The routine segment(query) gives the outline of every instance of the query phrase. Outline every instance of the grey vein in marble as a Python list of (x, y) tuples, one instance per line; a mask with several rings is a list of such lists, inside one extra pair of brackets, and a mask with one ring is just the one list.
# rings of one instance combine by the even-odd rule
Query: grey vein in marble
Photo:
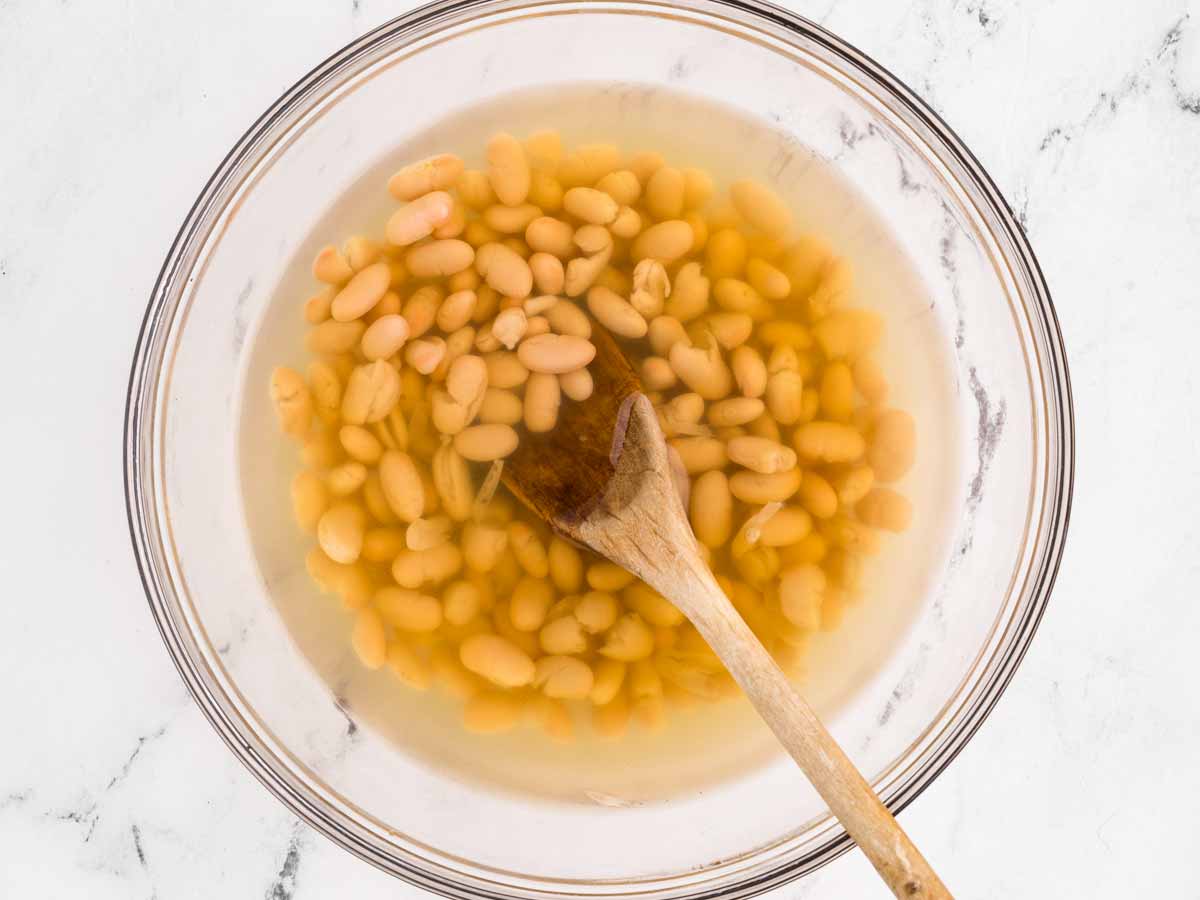
[(1200, 92), (1188, 93), (1180, 85), (1178, 76), (1180, 43), (1191, 14), (1185, 14), (1170, 26), (1155, 52), (1124, 77), (1113, 87), (1102, 90), (1093, 104), (1081, 118), (1073, 122), (1052, 127), (1045, 135), (1038, 146), (1040, 152), (1058, 151), (1053, 166), (1056, 171), (1063, 159), (1063, 148), (1074, 141), (1099, 122), (1116, 116), (1132, 98), (1148, 93), (1159, 79), (1163, 79), (1170, 91), (1174, 105), (1180, 111), (1189, 115), (1200, 115)]
[(265, 900), (293, 900), (297, 890), (297, 878), (306, 830), (298, 821), (293, 827), (285, 852), (283, 861), (278, 872), (264, 894)]

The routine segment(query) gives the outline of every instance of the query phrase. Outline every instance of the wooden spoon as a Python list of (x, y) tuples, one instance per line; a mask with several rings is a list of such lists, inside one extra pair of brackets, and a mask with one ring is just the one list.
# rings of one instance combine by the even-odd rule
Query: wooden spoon
[(591, 336), (598, 353), (590, 368), (596, 388), (586, 402), (564, 403), (556, 429), (544, 434), (526, 434), (503, 468), (503, 479), (512, 492), (555, 529), (627, 569), (670, 600), (693, 623), (897, 898), (950, 898), (948, 890), (727, 599), (703, 560), (673, 479), (667, 448), (652, 406), (624, 355), (605, 331), (599, 329)]

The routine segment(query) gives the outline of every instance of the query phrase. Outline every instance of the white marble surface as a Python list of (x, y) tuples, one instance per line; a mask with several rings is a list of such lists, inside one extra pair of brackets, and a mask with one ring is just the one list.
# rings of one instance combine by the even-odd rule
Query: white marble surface
[[(169, 241), (196, 193), (233, 140), (299, 74), (347, 41), (407, 7), (378, 0), (177, 3), (0, 0), (0, 363), (6, 385), (0, 457), (7, 475), (0, 527), (0, 688), (5, 724), (0, 746), (0, 898), (419, 897), (302, 826), (234, 760), (188, 698), (156, 634), (133, 566), (124, 520), (119, 453), (127, 366), (146, 299)], [(1193, 508), (1199, 507), (1196, 342), (1200, 312), (1200, 5), (1162, 0), (1102, 5), (1078, 0), (917, 0), (909, 5), (797, 0), (789, 4), (861, 46), (925, 95), (969, 143), (1021, 214), (1050, 281), (1067, 341), (1077, 402), (1079, 465), (1073, 528), (1057, 591), (1031, 650), (1000, 705), (960, 757), (902, 820), (961, 897), (1198, 897), (1193, 861), (1200, 833), (1192, 808), (1200, 791), (1200, 705), (1194, 691), (1200, 549)], [(858, 898), (885, 895), (861, 855), (853, 853), (778, 896)]]

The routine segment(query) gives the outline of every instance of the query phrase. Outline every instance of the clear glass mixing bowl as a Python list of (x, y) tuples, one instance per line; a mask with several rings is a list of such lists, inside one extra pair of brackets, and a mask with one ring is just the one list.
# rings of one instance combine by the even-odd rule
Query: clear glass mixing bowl
[[(314, 602), (311, 620), (285, 622), (275, 598), (309, 590), (289, 529), (247, 528), (247, 516), (286, 516), (286, 484), (292, 464), (281, 444), (261, 443), (247, 464), (247, 423), (267, 423), (265, 361), (299, 357), (301, 318), (278, 301), (304, 289), (296, 273), (328, 234), (336, 199), (378, 192), (379, 178), (417, 145), (458, 146), (438, 125), (467, 106), (558, 83), (591, 83), (633, 121), (651, 107), (656, 88), (669, 88), (766, 122), (791, 141), (774, 176), (797, 159), (829, 164), (862, 196), (920, 275), (926, 315), (945, 336), (946, 401), (959, 424), (958, 462), (940, 474), (953, 504), (946, 538), (911, 618), (826, 716), (832, 731), (895, 812), (911, 802), (963, 747), (1000, 696), (1035, 632), (1059, 563), (1069, 512), (1073, 459), (1070, 391), (1061, 339), (1046, 286), (1023, 233), (989, 177), (946, 125), (888, 72), (822, 29), (768, 4), (744, 2), (483, 2), (430, 4), (374, 31), (325, 61), (290, 89), (237, 143), (202, 191), (173, 244), (152, 295), (133, 362), (127, 409), (125, 471), (130, 528), (148, 599), (167, 647), (196, 700), (235, 754), (303, 820), (367, 861), (430, 890), (452, 897), (741, 897), (761, 892), (811, 871), (849, 848), (849, 840), (788, 760), (775, 756), (661, 799), (557, 798), (463, 777), (430, 761), (360, 716), (368, 689), (342, 662), (345, 640), (304, 643), (335, 625), (336, 609)], [(694, 138), (725, 147), (738, 136), (718, 133)], [(278, 498), (272, 512), (254, 511), (254, 496)]]

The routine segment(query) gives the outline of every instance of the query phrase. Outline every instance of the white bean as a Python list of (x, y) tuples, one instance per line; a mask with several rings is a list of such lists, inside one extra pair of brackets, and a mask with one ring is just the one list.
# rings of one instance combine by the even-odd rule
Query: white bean
[(518, 348), (517, 355), (521, 363), (530, 371), (557, 374), (567, 373), (586, 366), (594, 359), (596, 352), (595, 346), (585, 339), (568, 335), (544, 334), (524, 340)]
[(625, 338), (636, 339), (645, 336), (648, 328), (645, 318), (628, 302), (611, 290), (602, 286), (595, 286), (588, 291), (587, 298), (588, 309), (596, 319), (613, 333)]
[(594, 388), (593, 377), (587, 368), (581, 368), (570, 372), (562, 373), (558, 376), (563, 393), (576, 402), (581, 402), (587, 399), (592, 395)]
[(561, 389), (557, 375), (535, 371), (531, 375), (526, 386), (524, 401), (524, 421), (527, 428), (534, 433), (550, 432), (557, 422), (559, 409), (561, 402)]
[(528, 196), (530, 185), (530, 167), (521, 143), (509, 134), (501, 133), (490, 139), (487, 146), (488, 178), (496, 195), (502, 203), (511, 206), (516, 206), (524, 202)]

